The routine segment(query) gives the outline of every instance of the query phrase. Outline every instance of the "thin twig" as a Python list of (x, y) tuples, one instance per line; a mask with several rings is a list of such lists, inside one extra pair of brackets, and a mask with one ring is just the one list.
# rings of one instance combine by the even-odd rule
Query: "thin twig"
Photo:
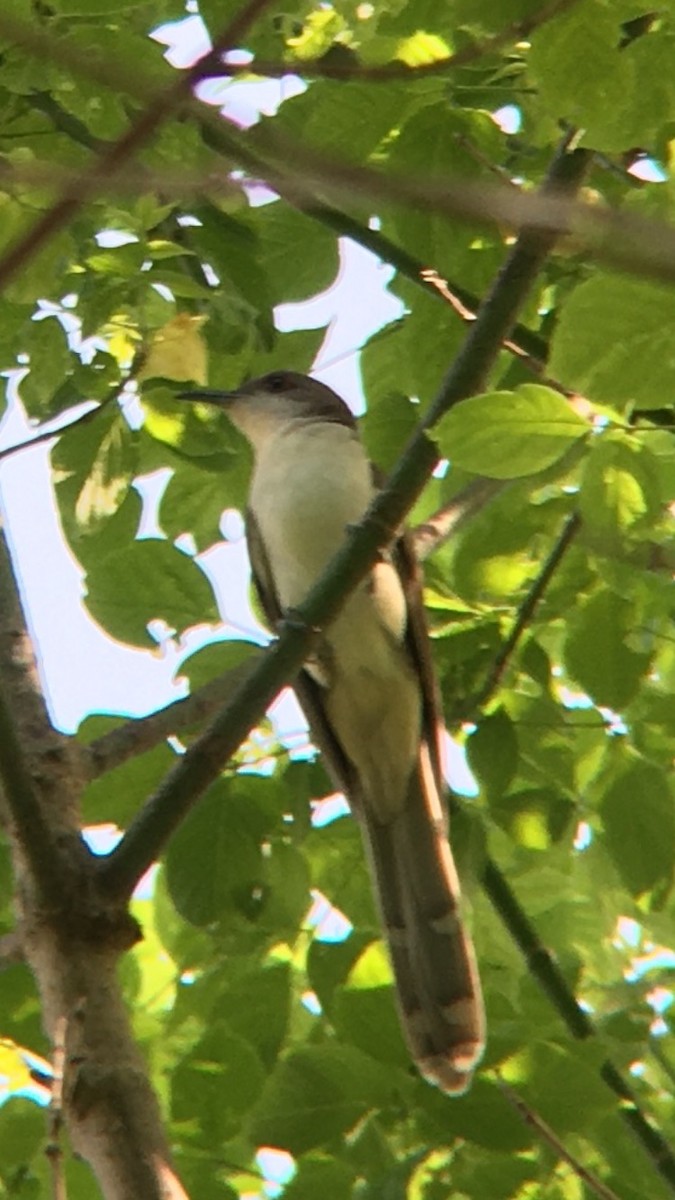
[(581, 527), (581, 520), (579, 514), (575, 512), (566, 519), (565, 523), (540, 571), (519, 608), (511, 631), (496, 655), (489, 674), (479, 694), (471, 700), (471, 710), (484, 707), (495, 691), (512, 656), (523, 634), (529, 625), (540, 602), (552, 578)]
[[(447, 280), (436, 270), (398, 246), (385, 235), (332, 206), (319, 202), (313, 195), (307, 200), (298, 195), (297, 187), (287, 194), (281, 181), (275, 177), (274, 185), (287, 202), (340, 236), (347, 237), (377, 256), (426, 292), (443, 299), (466, 322), (473, 321), (480, 304), (479, 298), (455, 280)], [(106, 179), (108, 189), (123, 189), (136, 194), (140, 188), (153, 189), (176, 198), (191, 198), (205, 192), (216, 194), (239, 192), (239, 185), (233, 183), (228, 171), (192, 174), (185, 171), (177, 173), (151, 171), (140, 165), (127, 164)], [(81, 172), (70, 168), (57, 168), (53, 162), (34, 160), (27, 164), (0, 164), (0, 180), (5, 188), (20, 185), (40, 186), (53, 185), (76, 188)], [(503, 347), (520, 358), (527, 367), (543, 381), (563, 394), (570, 395), (569, 390), (557, 381), (544, 377), (547, 342), (535, 331), (517, 323)], [(210, 131), (207, 143), (219, 153), (233, 155), (232, 147)], [(262, 174), (263, 162), (255, 162)], [(216, 133), (223, 134), (222, 121)]]
[(59, 426), (42, 429), (38, 427), (39, 431), (33, 436), (25, 440), (0, 449), (0, 461), (22, 451), (56, 438), (68, 431), (81, 425), (88, 423), (100, 414), (102, 408), (110, 402), (107, 398), (101, 403)]
[(552, 238), (573, 235), (595, 258), (647, 278), (669, 282), (675, 280), (675, 229), (666, 223), (545, 192), (526, 192), (504, 184), (476, 180), (417, 177), (342, 161), (307, 146), (277, 129), (265, 129), (265, 147), (250, 154), (251, 139), (240, 136), (231, 151), (247, 170), (255, 160), (261, 175), (253, 177), (266, 182), (279, 194), (304, 211), (313, 189), (320, 189), (324, 195), (353, 204), (355, 195), (375, 203), (390, 202), (412, 206), (419, 210), (517, 229), (536, 229)]
[(527, 1125), (534, 1129), (551, 1148), (555, 1154), (569, 1165), (580, 1180), (601, 1200), (619, 1200), (617, 1194), (605, 1184), (566, 1149), (563, 1143), (538, 1113), (534, 1110), (498, 1075), (497, 1082), (502, 1092)]

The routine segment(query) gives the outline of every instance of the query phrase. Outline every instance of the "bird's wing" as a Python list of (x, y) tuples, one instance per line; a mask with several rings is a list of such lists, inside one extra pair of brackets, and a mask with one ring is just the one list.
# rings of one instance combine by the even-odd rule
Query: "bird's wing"
[(439, 686), (431, 655), (428, 628), (422, 593), (423, 583), (421, 567), (415, 554), (411, 534), (406, 531), (397, 539), (392, 552), (393, 560), (403, 585), (407, 610), (406, 643), (420, 683), (422, 699), (422, 721), (423, 737), (428, 746), (429, 756), (439, 792), (444, 793), (445, 785), (442, 770), (440, 738), (444, 727)]
[[(304, 669), (300, 669), (292, 686), (310, 727), (312, 739), (320, 751), (326, 768), (334, 787), (349, 797), (359, 793), (354, 770), (339, 744), (326, 717), (320, 686)], [(272, 630), (276, 630), (284, 616), (276, 591), (263, 540), (253, 513), (249, 509), (246, 514), (246, 531), (253, 583), (261, 606)]]

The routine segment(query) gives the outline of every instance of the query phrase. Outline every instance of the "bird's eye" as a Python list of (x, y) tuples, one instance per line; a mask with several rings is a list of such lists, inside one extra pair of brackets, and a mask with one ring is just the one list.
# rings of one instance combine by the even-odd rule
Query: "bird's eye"
[(274, 373), (269, 376), (267, 381), (269, 390), (276, 392), (280, 392), (285, 391), (288, 385), (287, 378), (283, 373)]

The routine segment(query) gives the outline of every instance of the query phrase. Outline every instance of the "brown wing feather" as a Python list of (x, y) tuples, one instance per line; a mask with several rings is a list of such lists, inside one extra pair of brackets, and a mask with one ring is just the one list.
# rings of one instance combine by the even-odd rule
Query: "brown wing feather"
[[(336, 789), (342, 792), (349, 798), (358, 789), (354, 770), (334, 735), (326, 716), (321, 697), (321, 688), (306, 671), (301, 669), (292, 686), (310, 727), (313, 740), (323, 756), (325, 766)], [(277, 597), (264, 545), (254, 516), (249, 510), (246, 514), (246, 527), (248, 547), (254, 585), (259, 601), (271, 628), (276, 629), (283, 618), (283, 613)]]

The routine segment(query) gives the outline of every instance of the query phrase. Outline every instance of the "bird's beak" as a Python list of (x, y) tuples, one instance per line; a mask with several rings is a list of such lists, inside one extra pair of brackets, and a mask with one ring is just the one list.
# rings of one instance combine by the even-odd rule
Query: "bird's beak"
[(201, 390), (193, 390), (177, 393), (176, 398), (207, 403), (224, 406), (238, 397), (240, 393), (236, 391), (224, 391), (203, 389)]

